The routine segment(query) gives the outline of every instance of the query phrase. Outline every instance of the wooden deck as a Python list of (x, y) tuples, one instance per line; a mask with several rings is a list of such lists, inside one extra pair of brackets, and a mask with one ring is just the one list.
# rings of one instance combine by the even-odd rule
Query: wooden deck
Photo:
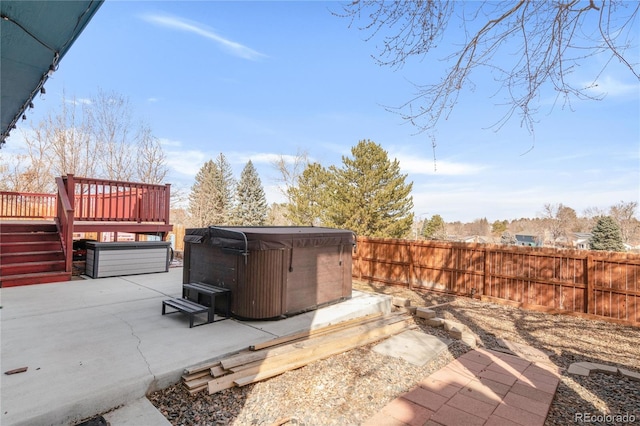
[[(56, 178), (57, 193), (53, 194), (11, 192), (0, 192), (0, 226), (7, 224), (29, 224), (29, 231), (20, 233), (37, 234), (43, 232), (36, 227), (39, 225), (58, 234), (58, 241), (65, 259), (63, 271), (70, 276), (72, 269), (73, 245), (73, 235), (79, 233), (98, 233), (97, 240), (103, 241), (102, 234), (113, 233), (113, 239), (118, 240), (117, 233), (125, 233), (134, 234), (137, 241), (139, 235), (155, 235), (164, 240), (173, 227), (169, 222), (170, 202), (170, 184), (160, 185), (79, 177), (70, 174)], [(18, 266), (8, 264), (12, 261), (3, 257), (2, 262), (7, 270), (17, 270)], [(36, 269), (44, 267), (35, 260), (28, 266)], [(8, 230), (12, 227), (4, 226)]]

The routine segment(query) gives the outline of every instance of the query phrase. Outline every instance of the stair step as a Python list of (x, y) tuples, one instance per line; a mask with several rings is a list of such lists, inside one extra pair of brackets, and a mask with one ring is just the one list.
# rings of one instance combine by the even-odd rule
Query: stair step
[(49, 241), (55, 241), (59, 239), (59, 236), (57, 232), (16, 232), (8, 233), (3, 230), (0, 234), (0, 241), (4, 243), (17, 242), (26, 242)]
[(0, 239), (0, 253), (4, 254), (9, 253), (34, 252), (37, 251), (54, 251), (61, 250), (62, 246), (60, 240), (54, 241), (42, 241), (20, 242), (4, 242)]
[(29, 262), (48, 261), (65, 261), (63, 250), (53, 250), (51, 251), (32, 251), (28, 252), (0, 253), (0, 265), (4, 265)]
[(43, 273), (24, 274), (18, 275), (0, 276), (0, 287), (4, 288), (9, 287), (28, 285), (60, 282), (71, 281), (71, 273), (63, 272), (45, 272)]
[(37, 232), (41, 231), (48, 232), (57, 232), (57, 228), (56, 224), (52, 222), (48, 223), (36, 222), (38, 223), (27, 223), (8, 221), (2, 221), (0, 224), (0, 232), (4, 233), (25, 232)]
[(48, 272), (64, 272), (65, 266), (65, 260), (57, 261), (49, 261), (29, 262), (1, 265), (0, 266), (0, 273), (4, 276)]

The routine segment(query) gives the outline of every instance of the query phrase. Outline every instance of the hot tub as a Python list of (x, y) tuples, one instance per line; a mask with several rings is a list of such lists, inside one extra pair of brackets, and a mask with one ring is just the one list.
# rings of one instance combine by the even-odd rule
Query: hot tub
[(287, 316), (314, 309), (320, 306), (345, 300), (351, 297), (352, 285), (352, 251), (355, 244), (354, 232), (339, 229), (312, 227), (209, 227), (187, 229), (185, 235), (183, 283), (201, 282), (230, 289), (232, 294), (232, 313), (235, 317), (245, 319), (270, 319)]

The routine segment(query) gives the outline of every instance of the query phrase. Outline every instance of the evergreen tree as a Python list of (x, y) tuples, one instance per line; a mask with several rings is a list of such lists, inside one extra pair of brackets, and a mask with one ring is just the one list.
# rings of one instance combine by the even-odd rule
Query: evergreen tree
[(248, 161), (241, 174), (236, 191), (236, 203), (234, 219), (235, 224), (243, 226), (260, 226), (264, 225), (267, 217), (268, 209), (266, 198), (262, 184), (258, 174), (252, 162)]
[(506, 220), (501, 220), (503, 221), (496, 220), (492, 225), (492, 227), (491, 232), (495, 234), (501, 234), (507, 231), (508, 221)]
[(234, 196), (235, 182), (231, 167), (224, 155), (221, 152), (215, 161), (214, 183), (213, 202), (212, 221), (211, 225), (228, 225), (232, 223), (232, 217), (234, 206)]
[(446, 225), (444, 219), (439, 215), (433, 215), (430, 220), (425, 220), (423, 226), (422, 230), (422, 234), (425, 238), (435, 240), (442, 240), (446, 239)]
[(327, 206), (327, 185), (329, 181), (329, 175), (327, 170), (317, 163), (307, 164), (307, 166), (302, 174), (298, 177), (297, 186), (292, 186), (288, 188), (287, 195), (290, 201), (287, 205), (286, 217), (295, 225), (312, 226), (324, 225), (324, 213)]
[(592, 236), (590, 240), (590, 250), (613, 251), (625, 251), (620, 228), (614, 219), (609, 216), (604, 216), (599, 218), (595, 226), (592, 230)]
[(331, 166), (329, 170), (331, 178), (328, 182), (327, 192), (326, 225), (349, 229), (362, 236), (402, 238), (410, 231), (413, 223), (413, 201), (411, 195), (412, 183), (406, 184), (405, 180), (407, 176), (400, 173), (400, 167), (397, 158), (390, 162), (387, 152), (379, 145), (369, 140), (362, 140), (351, 151), (353, 158), (342, 157), (343, 164), (341, 168)]
[(215, 161), (211, 160), (206, 162), (197, 174), (189, 196), (189, 212), (191, 216), (191, 224), (196, 227), (206, 227), (212, 225), (222, 225), (229, 224), (233, 205), (233, 189), (234, 183), (231, 168), (222, 153)]
[(205, 227), (213, 223), (213, 218), (212, 213), (214, 210), (213, 198), (216, 166), (212, 160), (208, 160), (201, 168), (196, 175), (194, 184), (189, 195), (189, 211), (191, 219), (191, 225), (195, 227)]

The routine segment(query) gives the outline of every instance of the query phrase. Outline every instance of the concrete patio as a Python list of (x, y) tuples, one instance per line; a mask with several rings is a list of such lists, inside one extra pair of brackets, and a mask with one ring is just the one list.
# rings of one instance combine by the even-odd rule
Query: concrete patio
[(1, 290), (1, 362), (2, 372), (28, 366), (27, 372), (1, 376), (0, 424), (5, 425), (56, 425), (71, 424), (118, 407), (124, 407), (110, 413), (108, 419), (112, 425), (156, 425), (164, 419), (146, 400), (145, 395), (179, 381), (185, 367), (216, 359), (273, 338), (376, 312), (390, 312), (390, 297), (354, 292), (351, 300), (279, 321), (239, 321), (231, 319), (189, 329), (187, 316), (178, 314), (161, 316), (161, 300), (170, 297), (180, 297), (182, 290), (182, 268), (173, 268), (167, 273), (141, 275), (7, 288)]

